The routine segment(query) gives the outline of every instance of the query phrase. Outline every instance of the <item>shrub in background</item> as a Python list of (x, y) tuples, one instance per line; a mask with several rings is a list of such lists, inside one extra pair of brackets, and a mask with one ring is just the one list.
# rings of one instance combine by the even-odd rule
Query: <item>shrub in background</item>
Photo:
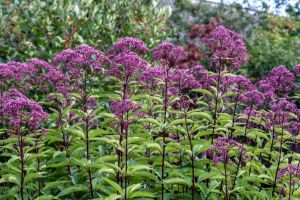
[(137, 37), (141, 38), (151, 47), (160, 41), (166, 39), (168, 32), (166, 25), (166, 20), (170, 12), (169, 6), (161, 6), (157, 0), (143, 1), (121, 1), (115, 0), (111, 1), (103, 0), (57, 0), (49, 1), (39, 0), (35, 1), (23, 0), (5, 0), (0, 2), (0, 62), (4, 62), (11, 60), (25, 61), (29, 57), (35, 57), (46, 60), (51, 59), (53, 54), (66, 48), (71, 48), (83, 43), (89, 44), (103, 51), (108, 49), (118, 38), (126, 36)]

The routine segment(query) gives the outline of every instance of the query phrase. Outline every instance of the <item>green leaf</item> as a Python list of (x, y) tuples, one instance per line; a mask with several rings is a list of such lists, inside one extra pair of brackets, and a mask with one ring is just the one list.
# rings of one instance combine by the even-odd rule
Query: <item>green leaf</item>
[(144, 191), (136, 191), (138, 192), (134, 192), (130, 194), (129, 193), (129, 198), (155, 198), (155, 196), (152, 192)]
[(139, 184), (134, 184), (129, 186), (127, 189), (127, 191), (130, 197), (130, 194), (139, 189), (142, 187), (142, 184), (138, 183)]
[(185, 179), (181, 178), (171, 178), (164, 180), (164, 184), (168, 184), (183, 185), (190, 186), (191, 184), (191, 182)]
[(111, 194), (111, 195), (105, 198), (104, 200), (115, 200), (120, 199), (123, 197), (121, 195), (117, 194)]
[(211, 98), (213, 95), (209, 90), (203, 89), (193, 89), (192, 91), (201, 93), (209, 95)]
[(102, 179), (105, 181), (110, 185), (118, 192), (123, 196), (123, 192), (124, 193), (122, 188), (121, 188), (119, 184), (114, 181), (104, 177)]
[(38, 197), (34, 200), (49, 200), (58, 199), (56, 198), (52, 195), (43, 195)]
[(139, 122), (146, 122), (157, 125), (157, 126), (161, 127), (162, 125), (163, 124), (159, 122), (155, 119), (151, 118), (148, 118), (144, 119), (140, 119)]
[(211, 122), (214, 120), (212, 118), (208, 113), (204, 112), (190, 112), (192, 113), (188, 113), (188, 117), (205, 118), (203, 119), (205, 119)]
[[(170, 124), (171, 127), (176, 125), (185, 124), (185, 122), (186, 124), (185, 119), (176, 119), (178, 120), (173, 120)], [(194, 121), (189, 119), (187, 119), (187, 123), (194, 123)]]
[(66, 188), (61, 191), (57, 196), (57, 197), (61, 197), (66, 195), (78, 192), (87, 192), (88, 190), (89, 189), (85, 186), (73, 186)]

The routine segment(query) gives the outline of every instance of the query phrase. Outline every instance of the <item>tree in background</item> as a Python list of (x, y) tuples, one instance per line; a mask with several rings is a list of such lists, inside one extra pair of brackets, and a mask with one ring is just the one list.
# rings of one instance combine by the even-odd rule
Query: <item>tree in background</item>
[(23, 61), (29, 57), (38, 57), (46, 60), (51, 58), (52, 54), (66, 48), (71, 48), (81, 43), (89, 44), (101, 50), (105, 50), (120, 37), (128, 36), (141, 38), (151, 47), (167, 37), (167, 32), (166, 21), (171, 9), (168, 5), (162, 6), (159, 4), (159, 0), (136, 1), (124, 0), (55, 0), (51, 1), (39, 0), (34, 1), (26, 0), (5, 0), (0, 2), (0, 62), (4, 62), (8, 60), (14, 60)]
[(248, 48), (250, 53), (249, 66), (247, 70), (250, 76), (255, 77), (259, 77), (264, 75), (271, 69), (276, 66), (280, 65), (284, 65), (291, 69), (298, 63), (300, 63), (300, 48), (299, 50), (300, 42), (300, 22), (295, 20), (292, 18), (284, 18), (276, 16), (269, 16), (264, 19), (261, 22), (253, 31), (250, 37), (247, 38)]
[[(264, 11), (255, 11), (253, 7), (243, 8), (241, 4), (236, 3), (229, 5), (213, 3), (208, 1), (201, 1), (179, 0), (174, 3), (174, 10), (169, 20), (170, 25), (174, 31), (173, 34), (173, 40), (176, 42), (186, 46), (191, 59), (194, 59), (193, 63), (204, 59), (206, 57), (200, 52), (203, 52), (201, 39), (205, 36), (214, 25), (214, 21), (242, 34), (246, 41), (249, 52), (249, 64), (241, 69), (241, 73), (248, 74), (254, 79), (263, 76), (272, 68), (279, 65), (285, 65), (290, 69), (296, 64), (300, 62), (300, 52), (298, 47), (300, 42), (300, 33), (299, 28), (300, 22), (291, 17), (282, 17), (267, 13), (269, 7), (264, 0), (260, 2)], [(276, 8), (289, 4), (286, 2), (276, 1)]]

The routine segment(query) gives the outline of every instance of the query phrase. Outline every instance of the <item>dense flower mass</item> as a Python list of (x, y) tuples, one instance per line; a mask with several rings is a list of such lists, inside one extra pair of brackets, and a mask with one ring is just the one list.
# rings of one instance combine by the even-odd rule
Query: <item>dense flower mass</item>
[(291, 122), (291, 123), (288, 128), (288, 130), (292, 135), (296, 136), (300, 134), (300, 122), (298, 121), (295, 121)]
[(246, 151), (245, 147), (241, 146), (243, 145), (239, 143), (235, 140), (227, 137), (219, 137), (213, 144), (211, 148), (204, 152), (204, 154), (210, 156), (210, 157), (214, 163), (222, 162), (225, 163), (229, 162), (230, 158), (229, 157), (229, 153), (231, 150), (235, 150), (241, 154)]
[(256, 90), (250, 90), (240, 97), (241, 102), (242, 102), (247, 105), (250, 106), (254, 106), (252, 105), (258, 106), (262, 105), (264, 102), (265, 98), (263, 94)]
[(13, 71), (8, 64), (0, 64), (0, 88), (4, 87), (5, 82), (12, 78), (14, 76), (14, 72)]
[(132, 76), (140, 69), (143, 69), (148, 66), (147, 65), (146, 61), (142, 59), (139, 55), (133, 52), (128, 52), (130, 53), (121, 53), (116, 56), (112, 59), (112, 64), (109, 70), (109, 74), (113, 75), (117, 77), (124, 76), (126, 80), (127, 79)]
[(141, 106), (141, 105), (128, 99), (124, 99), (126, 100), (115, 101), (111, 104), (110, 108), (111, 110), (116, 116), (121, 117), (127, 113), (131, 111), (135, 111), (142, 107)]
[(7, 63), (9, 64), (7, 64), (14, 73), (14, 77), (15, 82), (19, 83), (27, 79), (33, 74), (35, 74), (37, 70), (36, 70), (34, 66), (24, 63), (17, 62), (13, 61), (9, 62)]
[(295, 66), (294, 69), (298, 77), (300, 77), (300, 64), (299, 64)]
[[(149, 55), (142, 55), (148, 51), (143, 41), (135, 38), (121, 38), (105, 54), (84, 44), (56, 54), (51, 62), (33, 58), (24, 63), (11, 61), (6, 64), (0, 64), (0, 131), (1, 143), (0, 154), (6, 156), (1, 160), (0, 175), (0, 196), (18, 199), (33, 199), (42, 198), (47, 195), (65, 199), (76, 199), (121, 198), (126, 200), (135, 198), (160, 199), (170, 198), (203, 199), (277, 199), (283, 197), (297, 198), (299, 188), (299, 184), (293, 184), (300, 178), (299, 145), (300, 121), (299, 97), (295, 76), (283, 66), (276, 67), (257, 84), (253, 84), (249, 79), (235, 72), (247, 59), (247, 53), (242, 38), (237, 34), (223, 27), (218, 27), (209, 31), (209, 36), (204, 38), (210, 57), (210, 66), (206, 67), (197, 63), (189, 65), (183, 48), (167, 42), (160, 43)], [(259, 196), (254, 193), (258, 188), (262, 191)], [(296, 66), (294, 71), (298, 73), (300, 67)]]
[(238, 34), (222, 26), (218, 26), (218, 27), (214, 29), (211, 33), (204, 38), (204, 42), (210, 48), (209, 55), (211, 59), (211, 65), (217, 70), (222, 70), (226, 65), (228, 69), (237, 69), (248, 60), (248, 55), (246, 47), (242, 37)]
[(245, 92), (246, 91), (255, 89), (254, 85), (252, 83), (249, 79), (244, 76), (240, 75), (236, 75), (238, 76), (227, 76), (222, 79), (224, 87), (230, 87), (232, 90), (233, 91), (239, 94), (243, 91)]
[(139, 78), (139, 81), (147, 84), (148, 83), (155, 86), (156, 85), (158, 80), (163, 78), (164, 70), (163, 68), (158, 66), (154, 67), (147, 66), (149, 67), (145, 67), (145, 68), (142, 72)]
[(170, 75), (170, 79), (175, 85), (179, 90), (187, 90), (194, 89), (200, 86), (199, 83), (188, 69), (177, 69), (175, 72)]
[(53, 60), (52, 62), (57, 65), (64, 65), (65, 69), (62, 70), (66, 73), (70, 73), (72, 77), (77, 78), (83, 75), (83, 71), (89, 69), (87, 68), (92, 67), (91, 69), (95, 72), (99, 72), (103, 71), (103, 64), (110, 61), (109, 60), (102, 52), (101, 52), (87, 45), (81, 45), (71, 49), (63, 50), (63, 51), (55, 55)]
[(162, 65), (170, 67), (175, 67), (179, 65), (184, 59), (185, 57), (185, 53), (184, 48), (172, 44), (172, 43), (167, 42), (163, 42), (160, 44), (153, 50), (152, 57), (154, 61), (160, 61)]
[(138, 54), (142, 54), (147, 52), (149, 50), (146, 46), (143, 41), (137, 38), (126, 37), (120, 39), (116, 42), (114, 43), (112, 48), (108, 51), (108, 54), (111, 58), (111, 56), (115, 56), (120, 53), (125, 53), (134, 52)]
[(296, 87), (294, 75), (285, 67), (283, 66), (279, 66), (275, 68), (265, 77), (259, 82), (259, 86), (262, 90), (264, 92), (265, 96), (269, 98), (280, 97), (284, 97), (288, 95), (293, 91), (294, 91)]
[(49, 88), (47, 88), (48, 85), (48, 87), (56, 88), (62, 85), (65, 85), (70, 82), (70, 79), (66, 76), (56, 67), (44, 61), (39, 59), (34, 58), (29, 60), (28, 59), (28, 64), (32, 66), (37, 70), (36, 74), (33, 74), (31, 79), (32, 84), (36, 86), (34, 87), (42, 86), (44, 91), (49, 91)]
[(268, 113), (267, 116), (270, 120), (268, 123), (269, 126), (278, 125), (285, 126), (289, 126), (288, 122), (293, 119), (293, 117), (292, 113), (296, 113), (298, 110), (296, 104), (295, 104), (292, 102), (290, 102), (285, 99), (277, 99), (279, 100), (270, 103), (270, 106), (271, 112)]
[(300, 168), (296, 166), (298, 165), (292, 164), (289, 165), (285, 167), (280, 170), (279, 169), (278, 176), (280, 179), (285, 178), (290, 178), (286, 176), (292, 176), (294, 178), (298, 178), (296, 177), (300, 178)]
[(48, 118), (48, 116), (43, 110), (41, 106), (37, 103), (30, 100), (25, 96), (18, 91), (19, 90), (12, 89), (5, 93), (3, 99), (3, 108), (1, 112), (2, 112), (4, 116), (8, 121), (10, 125), (14, 127), (19, 128), (24, 125), (28, 125), (30, 127), (34, 129), (38, 128), (40, 123)]
[(202, 88), (208, 89), (212, 84), (213, 86), (213, 79), (209, 74), (208, 70), (204, 67), (201, 65), (196, 65), (195, 67), (191, 69), (191, 71), (192, 75), (193, 75), (200, 85), (201, 89)]

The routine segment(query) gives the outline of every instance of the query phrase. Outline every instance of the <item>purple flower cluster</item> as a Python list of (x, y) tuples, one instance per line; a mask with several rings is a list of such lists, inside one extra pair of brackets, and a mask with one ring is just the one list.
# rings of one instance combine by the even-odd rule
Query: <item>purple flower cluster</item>
[(272, 127), (270, 126), (277, 125), (283, 125), (283, 124), (287, 125), (286, 123), (290, 121), (293, 117), (294, 116), (290, 113), (294, 113), (298, 112), (297, 106), (293, 103), (285, 99), (279, 99), (275, 101), (270, 103), (270, 112), (268, 113), (266, 117), (271, 120), (267, 123), (267, 126)]
[(294, 69), (298, 77), (300, 77), (300, 64), (299, 64), (295, 66)]
[(177, 69), (170, 75), (170, 79), (173, 84), (175, 84), (175, 87), (179, 89), (180, 90), (188, 90), (198, 88), (200, 85), (198, 81), (196, 79), (192, 74), (189, 69)]
[(0, 64), (0, 88), (3, 88), (4, 87), (4, 83), (12, 78), (13, 78), (14, 74), (13, 70), (12, 70), (8, 64)]
[(126, 38), (122, 38), (113, 44), (113, 46), (108, 52), (109, 57), (113, 57), (119, 54), (120, 53), (125, 53), (134, 52), (138, 54), (142, 54), (148, 52), (149, 50), (146, 46), (143, 41), (137, 38), (125, 37)]
[(147, 68), (148, 66), (147, 62), (138, 55), (148, 51), (148, 48), (147, 48), (142, 40), (134, 38), (130, 38), (126, 37), (128, 38), (122, 38), (115, 43), (114, 43), (112, 48), (109, 50), (108, 55), (109, 56), (111, 60), (111, 64), (107, 74), (109, 74), (119, 78), (121, 75), (127, 82), (130, 77), (131, 77), (135, 75), (138, 70), (141, 70)]
[(14, 127), (16, 128), (20, 128), (22, 126), (26, 126), (26, 125), (33, 129), (37, 129), (42, 121), (45, 121), (48, 117), (47, 113), (44, 112), (41, 106), (37, 103), (32, 101), (25, 96), (17, 90), (16, 89), (12, 89), (10, 90), (4, 94), (3, 101), (4, 106), (1, 112), (5, 118), (7, 118), (9, 124)]
[(21, 82), (30, 77), (31, 77), (31, 75), (36, 73), (37, 70), (31, 65), (24, 63), (17, 62), (13, 61), (7, 63), (12, 70), (13, 70), (14, 74), (14, 80), (17, 82)]
[(292, 122), (291, 122), (288, 128), (289, 133), (295, 136), (296, 136), (300, 134), (300, 122), (298, 121), (294, 121)]
[(52, 62), (57, 65), (62, 65), (66, 68), (63, 71), (70, 74), (72, 78), (77, 78), (81, 76), (83, 76), (85, 70), (90, 69), (92, 69), (94, 73), (95, 72), (102, 72), (103, 70), (103, 64), (109, 62), (109, 60), (102, 52), (95, 49), (87, 45), (83, 44), (83, 45), (78, 46), (73, 49), (68, 49), (64, 50), (59, 53), (54, 55), (54, 58)]
[(254, 106), (254, 105), (258, 107), (259, 106), (263, 104), (265, 99), (264, 95), (258, 91), (256, 90), (251, 90), (245, 93), (245, 94), (240, 96), (240, 101), (245, 104), (249, 106)]
[(239, 143), (235, 140), (227, 137), (218, 137), (216, 141), (213, 143), (212, 147), (205, 151), (204, 154), (205, 155), (209, 156), (212, 160), (212, 162), (216, 163), (221, 162), (228, 163), (229, 159), (229, 154), (230, 150), (234, 150), (235, 149), (240, 153), (242, 153), (246, 151), (245, 147), (241, 146), (243, 145)]
[(139, 78), (139, 81), (143, 83), (149, 84), (149, 82), (152, 86), (156, 86), (158, 80), (163, 78), (163, 75), (165, 71), (162, 67), (156, 66), (157, 67), (153, 67), (147, 66), (149, 67), (145, 67), (145, 68), (142, 72)]
[(44, 61), (39, 59), (33, 58), (28, 61), (29, 66), (30, 65), (36, 69), (36, 74), (33, 75), (31, 83), (35, 85), (35, 87), (41, 86), (45, 92), (48, 92), (49, 88), (47, 87), (51, 86), (56, 89), (62, 86), (64, 86), (68, 83), (70, 83), (70, 79), (66, 76), (56, 67)]
[(173, 108), (178, 110), (181, 109), (187, 109), (191, 108), (194, 104), (194, 102), (186, 96), (182, 96), (181, 98), (180, 96), (180, 99), (174, 102), (172, 106), (175, 107)]
[(112, 59), (112, 63), (109, 70), (109, 74), (113, 75), (117, 77), (124, 76), (126, 80), (127, 79), (133, 76), (138, 70), (143, 69), (146, 67), (147, 67), (147, 62), (144, 60), (137, 54), (133, 52), (129, 52), (125, 53), (121, 53), (117, 55)]
[(241, 75), (236, 75), (238, 76), (225, 76), (222, 80), (222, 85), (227, 88), (231, 88), (232, 91), (238, 94), (241, 94), (241, 92), (250, 90), (254, 90), (255, 88), (251, 81), (247, 78), (246, 77)]
[(125, 114), (131, 111), (135, 111), (141, 108), (141, 105), (137, 103), (132, 101), (129, 99), (124, 99), (126, 100), (115, 101), (111, 104), (110, 109), (116, 116), (121, 117)]
[(163, 42), (160, 44), (153, 50), (152, 57), (154, 61), (158, 61), (164, 66), (168, 66), (166, 67), (171, 68), (178, 67), (185, 58), (185, 52), (183, 47), (177, 46), (172, 44), (172, 43), (167, 42)]
[(203, 88), (207, 89), (212, 85), (214, 80), (213, 79), (209, 74), (207, 69), (201, 65), (197, 65), (191, 69), (191, 72), (197, 81), (201, 88)]
[(295, 78), (294, 76), (286, 67), (282, 66), (279, 66), (275, 68), (265, 77), (259, 82), (259, 86), (262, 90), (266, 97), (270, 99), (278, 97), (287, 97), (291, 92), (295, 90), (296, 86), (295, 82)]
[(222, 26), (218, 26), (208, 35), (203, 39), (204, 43), (208, 46), (210, 50), (209, 55), (211, 59), (211, 65), (218, 71), (222, 70), (225, 65), (229, 70), (241, 68), (240, 67), (243, 63), (247, 62), (248, 56), (247, 50), (244, 42), (242, 37), (238, 34)]
[(278, 175), (277, 175), (279, 179), (281, 179), (287, 176), (292, 176), (292, 178), (300, 178), (300, 168), (296, 167), (298, 166), (294, 164), (291, 164), (287, 166), (278, 171)]

